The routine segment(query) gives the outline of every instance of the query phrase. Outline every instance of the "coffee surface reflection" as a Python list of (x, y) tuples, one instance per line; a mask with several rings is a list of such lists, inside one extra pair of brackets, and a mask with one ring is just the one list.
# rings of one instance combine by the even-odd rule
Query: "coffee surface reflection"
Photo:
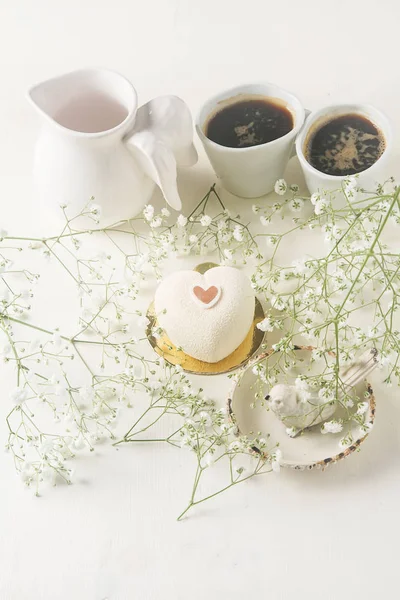
[(245, 99), (241, 99), (236, 102), (229, 104), (210, 116), (205, 129), (206, 136), (211, 140), (225, 147), (242, 148), (260, 145), (282, 137), (294, 128), (294, 120), (291, 111), (283, 104), (278, 102), (271, 98), (261, 96)]
[(330, 175), (339, 176), (347, 176), (359, 173), (371, 167), (380, 157), (385, 149), (385, 139), (380, 129), (365, 116), (358, 114), (345, 114), (325, 121), (321, 124), (316, 123), (310, 132), (305, 142), (304, 153), (307, 161), (320, 172)]

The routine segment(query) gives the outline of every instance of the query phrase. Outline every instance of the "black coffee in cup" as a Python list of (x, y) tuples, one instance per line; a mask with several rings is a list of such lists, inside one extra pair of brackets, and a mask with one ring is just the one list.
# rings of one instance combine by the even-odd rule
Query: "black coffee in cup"
[(238, 98), (237, 102), (230, 103), (210, 116), (205, 128), (205, 135), (211, 140), (225, 147), (242, 148), (260, 145), (277, 139), (289, 133), (294, 128), (294, 119), (291, 111), (276, 99), (260, 96), (245, 98)]
[(385, 149), (385, 137), (378, 127), (365, 116), (358, 114), (346, 114), (324, 120), (321, 124), (316, 123), (310, 132), (305, 142), (304, 153), (307, 161), (320, 172), (330, 175), (339, 176), (347, 176), (356, 174), (370, 168), (380, 157)]

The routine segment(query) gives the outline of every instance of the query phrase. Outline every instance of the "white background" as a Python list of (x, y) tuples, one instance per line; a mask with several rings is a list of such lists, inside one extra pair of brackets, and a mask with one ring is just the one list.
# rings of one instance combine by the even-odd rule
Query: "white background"
[[(76, 485), (50, 490), (38, 500), (15, 476), (9, 455), (0, 453), (0, 600), (159, 600), (240, 599), (252, 595), (271, 600), (341, 600), (397, 597), (400, 478), (399, 395), (396, 389), (387, 390), (377, 385), (378, 410), (376, 427), (361, 452), (325, 472), (282, 472), (242, 486), (201, 507), (181, 524), (174, 520), (187, 501), (194, 467), (190, 454), (163, 447), (101, 449), (88, 459), (80, 459)], [(134, 82), (142, 102), (160, 94), (174, 93), (183, 97), (194, 112), (211, 93), (243, 82), (272, 81), (295, 92), (309, 110), (341, 100), (375, 103), (399, 125), (400, 80), (398, 70), (400, 4), (394, 0), (338, 0), (328, 3), (317, 0), (150, 0), (1, 0), (0, 9), (0, 225), (28, 230), (36, 215), (30, 175), (32, 150), (38, 123), (25, 97), (27, 87), (46, 78), (83, 66), (102, 66), (118, 70)], [(184, 208), (189, 209), (214, 179), (203, 154), (199, 164), (184, 180)], [(0, 416), (9, 412), (8, 394), (0, 393)], [(226, 384), (215, 380), (215, 393), (224, 396)], [(296, 160), (289, 167), (299, 180)], [(393, 157), (393, 174), (400, 176)]]

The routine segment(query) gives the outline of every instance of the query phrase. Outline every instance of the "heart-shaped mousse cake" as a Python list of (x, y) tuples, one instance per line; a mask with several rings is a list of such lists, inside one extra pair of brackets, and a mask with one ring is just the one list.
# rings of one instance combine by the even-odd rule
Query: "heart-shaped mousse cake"
[(155, 296), (155, 309), (159, 323), (175, 346), (179, 347), (187, 354), (199, 360), (210, 363), (218, 362), (231, 354), (245, 339), (252, 325), (255, 306), (255, 296), (249, 280), (242, 272), (232, 267), (222, 266), (211, 268), (203, 274), (191, 270), (177, 271), (165, 278), (157, 288)]

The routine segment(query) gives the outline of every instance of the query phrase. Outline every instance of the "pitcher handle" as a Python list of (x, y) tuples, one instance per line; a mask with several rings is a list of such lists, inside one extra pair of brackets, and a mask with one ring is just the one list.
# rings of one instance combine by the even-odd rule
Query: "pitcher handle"
[(125, 140), (130, 147), (144, 173), (154, 181), (160, 188), (168, 204), (176, 210), (180, 210), (182, 205), (177, 186), (177, 166), (193, 166), (197, 161), (197, 153), (193, 143), (193, 123), (191, 114), (185, 102), (176, 96), (164, 96), (155, 98), (138, 109), (134, 129)]

